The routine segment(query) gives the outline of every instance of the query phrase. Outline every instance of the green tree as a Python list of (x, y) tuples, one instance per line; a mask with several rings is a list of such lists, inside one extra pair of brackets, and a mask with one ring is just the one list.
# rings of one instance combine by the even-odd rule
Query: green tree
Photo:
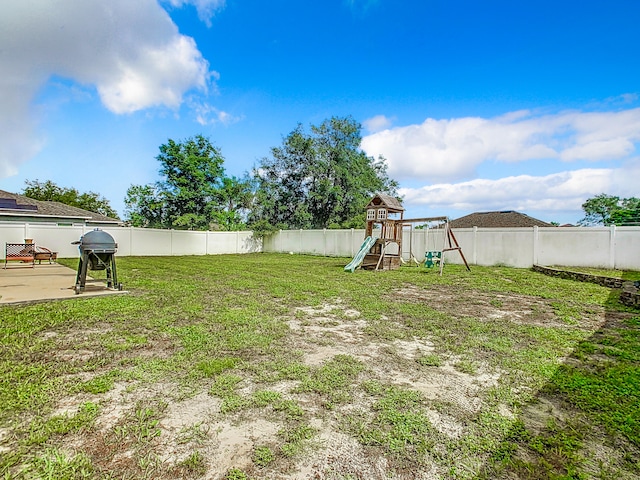
[(161, 195), (155, 185), (131, 185), (126, 193), (125, 204), (125, 215), (128, 221), (132, 226), (137, 227), (162, 228), (165, 224), (165, 210)]
[(92, 192), (80, 193), (76, 188), (71, 188), (61, 187), (49, 180), (41, 182), (37, 179), (33, 181), (27, 180), (25, 182), (26, 186), (23, 190), (23, 195), (36, 200), (45, 201), (53, 201), (65, 204), (110, 217), (118, 219), (118, 214), (110, 205), (109, 201), (97, 193)]
[(613, 224), (621, 226), (624, 225), (640, 225), (640, 199), (633, 197), (629, 198), (621, 199), (620, 208), (614, 210), (611, 215), (611, 219)]
[(619, 225), (640, 223), (640, 199), (634, 197), (626, 198), (621, 198), (617, 196), (609, 195), (603, 193), (586, 200), (582, 207), (585, 213), (585, 217), (579, 221), (579, 224), (587, 226), (592, 225)]
[(166, 213), (168, 222), (171, 227), (186, 229), (207, 230), (214, 217), (214, 213), (217, 206), (216, 196), (221, 185), (224, 174), (224, 160), (219, 149), (215, 146), (205, 137), (198, 135), (178, 143), (169, 138), (168, 143), (160, 146), (160, 154), (155, 158), (161, 163), (160, 174), (166, 179), (158, 185), (166, 206)]
[(233, 176), (223, 178), (221, 187), (219, 188), (217, 196), (219, 206), (214, 215), (217, 224), (222, 230), (231, 231), (239, 230), (246, 227), (246, 217), (253, 202), (253, 191), (251, 179), (246, 178), (241, 180)]
[(370, 158), (360, 149), (361, 137), (361, 126), (352, 117), (333, 117), (318, 126), (311, 126), (311, 132), (307, 133), (300, 124), (284, 139), (282, 145), (271, 149), (271, 156), (263, 158), (254, 172), (256, 187), (255, 205), (250, 216), (250, 223), (254, 229), (258, 228), (265, 231), (276, 228), (353, 228), (365, 226), (364, 208), (372, 196), (378, 192), (396, 195), (397, 183), (388, 177), (384, 157)]
[(134, 226), (199, 230), (205, 230), (215, 227), (226, 230), (244, 228), (245, 209), (250, 205), (251, 185), (249, 181), (225, 177), (224, 159), (219, 148), (213, 145), (208, 138), (198, 135), (179, 142), (169, 139), (167, 143), (159, 147), (160, 153), (156, 158), (161, 164), (159, 172), (163, 179), (151, 185), (132, 185), (128, 190), (125, 200), (127, 219)]

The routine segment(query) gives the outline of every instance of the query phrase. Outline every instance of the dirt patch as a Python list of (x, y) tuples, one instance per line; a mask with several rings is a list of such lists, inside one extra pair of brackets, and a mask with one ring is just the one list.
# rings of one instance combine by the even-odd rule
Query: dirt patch
[[(322, 365), (337, 355), (347, 354), (366, 364), (368, 377), (386, 384), (417, 391), (434, 404), (442, 404), (455, 414), (439, 411), (435, 408), (427, 408), (426, 413), (434, 428), (446, 437), (454, 439), (462, 436), (466, 430), (464, 418), (472, 416), (482, 408), (481, 394), (498, 383), (501, 374), (482, 364), (475, 374), (462, 373), (454, 367), (458, 359), (453, 357), (437, 367), (423, 367), (417, 362), (420, 358), (433, 352), (434, 344), (426, 338), (398, 339), (383, 343), (366, 333), (368, 322), (361, 318), (359, 313), (339, 302), (334, 304), (298, 309), (294, 317), (288, 320), (292, 335), (290, 341), (292, 348), (303, 353), (303, 361), (310, 366)], [(395, 470), (391, 469), (386, 458), (363, 446), (354, 438), (346, 434), (335, 425), (333, 429), (324, 428), (317, 437), (322, 440), (320, 448), (308, 455), (297, 472), (288, 472), (287, 478), (316, 478), (320, 479), (357, 478), (383, 479), (395, 477)], [(369, 410), (371, 400), (365, 396), (354, 395), (353, 399), (345, 410)], [(437, 467), (433, 464), (426, 464), (406, 478), (435, 478)]]
[[(488, 321), (505, 321), (524, 325), (559, 328), (570, 326), (558, 318), (553, 308), (552, 301), (525, 295), (511, 294), (507, 295), (496, 293), (482, 292), (449, 286), (430, 286), (428, 290), (414, 285), (409, 285), (393, 293), (405, 301), (427, 304), (435, 310), (459, 317), (470, 317)], [(594, 307), (591, 315), (581, 319), (581, 327), (594, 327), (600, 324), (605, 313), (603, 307)]]
[(372, 456), (351, 436), (332, 430), (324, 430), (318, 436), (322, 451), (322, 455), (315, 455), (304, 460), (300, 466), (300, 470), (291, 478), (304, 479), (320, 479), (335, 480), (347, 478), (357, 478), (380, 479), (387, 478), (388, 462), (384, 456)]
[[(397, 465), (375, 447), (364, 445), (344, 428), (344, 419), (353, 412), (370, 411), (374, 399), (355, 387), (349, 402), (327, 411), (312, 393), (299, 391), (300, 381), (289, 380), (268, 384), (266, 388), (303, 407), (306, 416), (293, 424), (308, 424), (314, 435), (294, 457), (278, 455), (274, 461), (265, 465), (256, 464), (256, 452), (265, 448), (276, 453), (281, 452), (286, 441), (282, 433), (288, 424), (273, 406), (245, 410), (232, 414), (222, 412), (223, 400), (202, 390), (186, 397), (177, 384), (139, 384), (135, 382), (116, 382), (111, 390), (104, 394), (79, 394), (61, 399), (54, 414), (72, 416), (81, 404), (92, 402), (100, 406), (93, 440), (77, 435), (66, 439), (67, 450), (74, 451), (89, 441), (93, 446), (90, 450), (101, 468), (120, 468), (159, 478), (173, 478), (177, 475), (196, 478), (223, 479), (231, 469), (243, 470), (250, 478), (339, 479), (436, 478), (439, 468), (435, 462), (424, 462), (419, 469), (404, 477)], [(341, 301), (332, 304), (297, 309), (286, 321), (291, 331), (286, 341), (308, 367), (318, 368), (340, 355), (348, 355), (365, 365), (361, 377), (382, 384), (419, 392), (423, 399), (435, 406), (424, 409), (431, 426), (445, 438), (460, 439), (467, 431), (466, 420), (481, 410), (483, 392), (499, 383), (500, 374), (481, 363), (473, 374), (460, 372), (456, 367), (457, 357), (451, 357), (438, 366), (425, 366), (418, 363), (419, 359), (434, 352), (433, 340), (416, 337), (383, 342), (367, 333), (369, 323), (358, 312)], [(139, 346), (126, 354), (164, 357), (172, 349), (162, 338)], [(79, 362), (92, 358), (92, 350), (69, 350), (58, 352), (58, 359)], [(239, 384), (238, 394), (247, 399), (264, 386), (246, 379)], [(196, 452), (201, 460), (200, 470), (190, 471), (185, 467)], [(91, 332), (65, 334), (65, 340), (87, 341)], [(93, 371), (77, 374), (82, 381), (91, 380)], [(92, 333), (103, 336), (109, 329), (99, 328)], [(50, 335), (57, 343), (60, 336)], [(405, 289), (404, 295), (414, 294)]]
[(8, 445), (6, 443), (8, 439), (12, 432), (9, 428), (0, 428), (0, 454), (11, 451), (11, 447)]
[(267, 444), (273, 444), (281, 427), (278, 423), (259, 418), (257, 419), (243, 422), (237, 425), (231, 425), (222, 419), (215, 426), (216, 435), (213, 440), (213, 444), (207, 449), (207, 453), (211, 455), (211, 464), (216, 466), (216, 470), (223, 473), (232, 468), (246, 470), (252, 467), (253, 462), (252, 457), (256, 448)]

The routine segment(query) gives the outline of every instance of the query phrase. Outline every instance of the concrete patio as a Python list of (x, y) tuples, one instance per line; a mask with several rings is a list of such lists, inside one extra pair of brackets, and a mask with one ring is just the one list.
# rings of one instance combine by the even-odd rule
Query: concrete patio
[(37, 264), (33, 267), (29, 264), (8, 263), (6, 270), (3, 264), (0, 270), (0, 304), (6, 304), (27, 303), (59, 299), (82, 298), (95, 296), (128, 293), (124, 291), (120, 291), (107, 288), (104, 279), (95, 280), (87, 276), (85, 291), (80, 294), (76, 294), (74, 289), (76, 278), (76, 270), (56, 263), (51, 264), (45, 263)]

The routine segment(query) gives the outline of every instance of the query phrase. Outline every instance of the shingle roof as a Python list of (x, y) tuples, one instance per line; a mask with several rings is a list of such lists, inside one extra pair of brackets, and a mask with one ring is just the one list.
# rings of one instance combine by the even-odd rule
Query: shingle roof
[(375, 199), (378, 198), (388, 207), (395, 210), (400, 211), (405, 211), (402, 205), (398, 199), (392, 196), (383, 193), (379, 193), (374, 196), (367, 206), (369, 206), (375, 203)]
[(512, 210), (507, 211), (477, 212), (450, 221), (450, 228), (470, 228), (474, 227), (485, 228), (531, 227), (533, 226), (544, 227), (551, 227), (551, 224)]
[[(58, 202), (52, 201), (40, 201), (24, 196), (0, 190), (0, 199), (9, 201), (0, 203), (0, 211), (1, 215), (20, 216), (28, 215), (33, 216), (60, 217), (70, 217), (89, 222), (112, 223), (122, 223), (121, 220), (112, 218), (98, 213), (92, 212)], [(10, 204), (12, 200), (15, 201), (13, 208)]]

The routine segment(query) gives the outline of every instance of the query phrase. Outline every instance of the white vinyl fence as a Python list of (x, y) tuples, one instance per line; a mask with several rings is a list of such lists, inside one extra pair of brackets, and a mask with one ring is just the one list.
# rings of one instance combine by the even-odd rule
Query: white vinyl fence
[[(473, 265), (500, 265), (527, 268), (535, 264), (640, 270), (640, 227), (613, 227), (593, 228), (567, 227), (495, 228), (475, 228), (453, 229), (454, 234), (468, 262)], [(258, 252), (288, 252), (329, 256), (352, 257), (357, 253), (364, 239), (365, 230), (295, 230), (281, 231), (261, 242), (250, 231), (232, 232), (207, 232), (148, 229), (129, 227), (106, 227), (102, 229), (112, 235), (118, 244), (117, 256), (154, 256), (240, 254)], [(78, 247), (71, 244), (94, 227), (4, 223), (0, 227), (0, 256), (4, 260), (4, 243), (21, 243), (28, 238), (34, 240), (36, 244), (56, 251), (61, 258), (78, 258)], [(423, 260), (426, 251), (441, 250), (443, 245), (443, 230), (405, 228), (402, 255), (407, 260), (413, 256), (419, 260)], [(463, 263), (460, 255), (456, 252), (446, 252), (445, 263)]]
[[(158, 256), (191, 255), (234, 254), (258, 252), (262, 250), (261, 241), (255, 239), (251, 231), (227, 232), (210, 232), (149, 229), (130, 227), (101, 227), (101, 229), (110, 234), (118, 245), (117, 256)], [(44, 247), (56, 252), (60, 258), (79, 258), (78, 246), (71, 243), (95, 228), (88, 226), (63, 226), (32, 224), (0, 224), (0, 244), (2, 260), (5, 256), (4, 243), (22, 243), (26, 239), (33, 239), (36, 245)]]
[[(500, 265), (527, 268), (535, 264), (640, 270), (640, 227), (609, 227), (595, 228), (573, 227), (480, 228), (452, 229), (468, 263), (478, 265)], [(365, 230), (285, 230), (265, 240), (263, 248), (264, 252), (287, 252), (350, 257), (357, 253), (364, 239)], [(444, 242), (444, 231), (435, 229), (414, 230), (406, 228), (403, 236), (402, 254), (405, 261), (413, 256), (422, 261), (426, 251), (441, 250)], [(445, 252), (445, 262), (461, 264), (462, 260), (457, 251)]]

